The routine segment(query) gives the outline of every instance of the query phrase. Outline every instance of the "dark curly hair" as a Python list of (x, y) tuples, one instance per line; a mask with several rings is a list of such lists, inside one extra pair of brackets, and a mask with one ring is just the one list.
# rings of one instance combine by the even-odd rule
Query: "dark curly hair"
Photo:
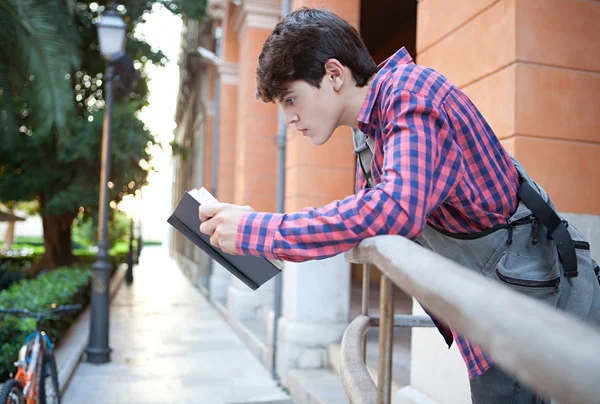
[(377, 72), (377, 66), (368, 51), (356, 29), (347, 22), (329, 10), (310, 8), (302, 8), (288, 14), (274, 29), (264, 44), (259, 58), (257, 72), (257, 96), (266, 102), (274, 102), (282, 98), (289, 82), (302, 79), (318, 89), (325, 73), (324, 63), (330, 58), (334, 58), (350, 69), (358, 87), (364, 87), (372, 75)]

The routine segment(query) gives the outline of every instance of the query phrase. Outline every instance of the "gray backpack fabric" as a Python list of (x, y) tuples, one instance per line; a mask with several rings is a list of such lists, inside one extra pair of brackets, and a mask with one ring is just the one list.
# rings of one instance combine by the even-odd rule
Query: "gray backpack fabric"
[[(555, 241), (549, 236), (547, 228), (539, 225), (533, 213), (521, 200), (516, 210), (508, 221), (508, 226), (495, 231), (479, 234), (459, 235), (451, 234), (427, 224), (417, 242), (427, 248), (489, 278), (499, 281), (512, 288), (553, 306), (566, 311), (586, 322), (600, 326), (600, 282), (598, 264), (592, 259), (589, 244), (581, 232), (571, 224), (567, 224), (567, 229), (574, 243), (577, 263), (578, 273), (577, 277), (566, 277)], [(354, 151), (358, 156), (364, 174), (370, 187), (374, 187), (370, 169), (374, 148), (373, 141), (358, 129), (354, 129)], [(521, 165), (512, 157), (515, 166), (523, 180), (528, 182), (547, 204), (555, 211), (554, 205), (545, 190), (533, 181)]]

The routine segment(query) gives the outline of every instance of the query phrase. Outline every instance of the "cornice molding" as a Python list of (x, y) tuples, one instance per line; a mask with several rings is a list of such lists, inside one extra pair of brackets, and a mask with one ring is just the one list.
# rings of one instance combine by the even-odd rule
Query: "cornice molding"
[(238, 83), (239, 71), (238, 64), (229, 62), (224, 62), (218, 66), (218, 73), (220, 77), (221, 84), (232, 85), (237, 85)]
[(279, 1), (275, 0), (243, 0), (242, 4), (235, 8), (232, 17), (232, 22), (234, 30), (238, 33), (239, 40), (244, 36), (246, 29), (250, 27), (254, 28), (273, 29), (277, 23), (281, 20), (281, 6)]
[(228, 0), (208, 0), (206, 10), (207, 14), (210, 18), (214, 20), (221, 21), (225, 18), (228, 6)]

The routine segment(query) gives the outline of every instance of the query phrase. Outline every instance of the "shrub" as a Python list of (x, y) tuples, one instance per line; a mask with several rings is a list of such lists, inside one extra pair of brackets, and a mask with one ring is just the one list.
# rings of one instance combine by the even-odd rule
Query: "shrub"
[[(43, 272), (34, 279), (19, 281), (0, 293), (0, 307), (27, 309), (33, 311), (45, 311), (50, 309), (52, 304), (61, 305), (80, 304), (85, 305), (89, 301), (90, 285), (92, 272), (90, 269), (74, 268), (59, 268), (52, 271)], [(13, 363), (16, 359), (20, 347), (31, 332), (35, 331), (35, 319), (23, 318), (10, 315), (5, 315), (0, 318), (0, 374), (4, 380), (9, 373), (15, 370)], [(41, 320), (41, 327), (54, 343), (75, 319), (78, 313), (72, 312), (50, 319)]]
[[(97, 252), (89, 250), (74, 250), (73, 253), (76, 259), (77, 264), (81, 266), (91, 266), (96, 260), (97, 256)], [(115, 249), (114, 248), (109, 251), (110, 260), (114, 267), (122, 263), (127, 263), (127, 258), (128, 250), (123, 252), (121, 248)]]
[(15, 282), (27, 277), (31, 277), (26, 271), (35, 259), (39, 258), (39, 255), (32, 253), (26, 255), (12, 256), (8, 256), (0, 254), (0, 291), (5, 289)]

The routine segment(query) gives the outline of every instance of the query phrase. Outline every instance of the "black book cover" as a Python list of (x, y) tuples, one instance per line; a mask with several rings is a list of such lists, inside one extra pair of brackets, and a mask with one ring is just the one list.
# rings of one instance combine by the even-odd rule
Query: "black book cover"
[(221, 265), (234, 275), (241, 281), (253, 290), (257, 289), (273, 277), (282, 271), (269, 260), (262, 258), (251, 256), (232, 255), (224, 252), (221, 249), (210, 244), (210, 236), (200, 232), (199, 228), (201, 224), (198, 213), (200, 202), (193, 197), (188, 191), (182, 197), (179, 203), (174, 211), (167, 221), (177, 230)]

